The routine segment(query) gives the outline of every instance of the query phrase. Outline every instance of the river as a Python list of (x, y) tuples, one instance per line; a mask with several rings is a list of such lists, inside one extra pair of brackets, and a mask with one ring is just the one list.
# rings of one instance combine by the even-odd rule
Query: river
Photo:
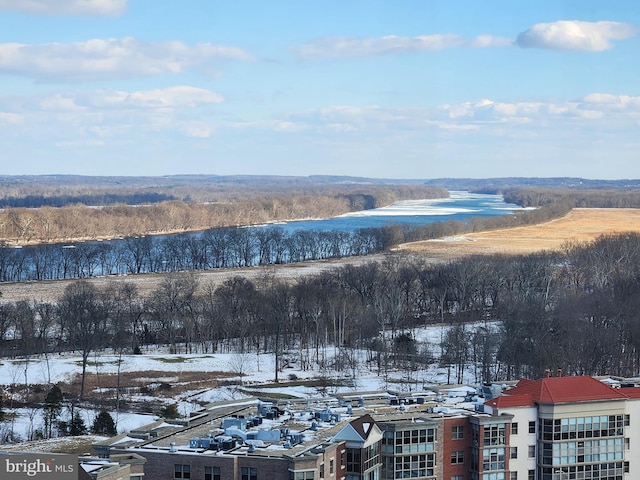
[(393, 224), (412, 226), (418, 226), (439, 221), (445, 221), (454, 220), (463, 222), (473, 217), (483, 217), (509, 214), (522, 209), (519, 205), (506, 203), (501, 195), (471, 193), (462, 191), (450, 191), (450, 198), (399, 201), (387, 207), (350, 213), (326, 219), (293, 221), (277, 223), (289, 232), (298, 230), (341, 231), (351, 232), (364, 228), (378, 228)]
[(380, 253), (390, 246), (380, 227), (393, 224), (411, 227), (417, 227), (439, 221), (465, 221), (473, 217), (506, 215), (520, 209), (518, 205), (504, 203), (503, 196), (452, 191), (449, 198), (439, 199), (401, 201), (387, 207), (347, 214), (327, 219), (296, 221), (242, 228), (215, 229), (199, 232), (86, 242), (73, 244), (37, 245), (16, 249), (8, 247), (0, 248), (0, 282), (14, 282), (96, 277), (97, 276), (180, 271), (200, 271), (218, 268), (238, 268), (341, 258)]

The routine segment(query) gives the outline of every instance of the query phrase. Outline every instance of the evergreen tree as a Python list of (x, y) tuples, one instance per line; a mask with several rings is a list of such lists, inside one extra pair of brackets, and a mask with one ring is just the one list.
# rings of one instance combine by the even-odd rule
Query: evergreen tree
[(172, 419), (179, 418), (179, 414), (178, 409), (176, 404), (170, 404), (160, 409), (159, 414), (160, 417), (167, 419)]
[(86, 425), (83, 419), (80, 415), (80, 413), (76, 411), (73, 415), (70, 421), (63, 421), (59, 422), (59, 429), (62, 434), (66, 436), (79, 436), (87, 434), (88, 430)]
[(46, 438), (52, 438), (53, 434), (53, 426), (57, 424), (57, 419), (62, 411), (63, 403), (63, 394), (59, 386), (54, 385), (48, 393), (45, 399), (45, 404), (43, 409), (43, 413), (45, 428), (45, 434)]
[(115, 424), (110, 414), (105, 410), (101, 410), (97, 417), (96, 417), (94, 421), (91, 429), (92, 433), (102, 435), (113, 436), (117, 434)]

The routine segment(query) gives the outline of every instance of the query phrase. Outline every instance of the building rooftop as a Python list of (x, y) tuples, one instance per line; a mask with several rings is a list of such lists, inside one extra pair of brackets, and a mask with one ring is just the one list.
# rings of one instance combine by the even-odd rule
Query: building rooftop
[(295, 457), (314, 453), (330, 444), (337, 433), (350, 423), (361, 438), (366, 439), (370, 432), (370, 425), (377, 421), (423, 422), (448, 416), (468, 415), (477, 414), (476, 404), (470, 397), (475, 388), (468, 387), (437, 393), (432, 390), (403, 395), (395, 395), (388, 392), (375, 392), (302, 400), (273, 400), (253, 398), (235, 402), (210, 404), (187, 419), (173, 420), (160, 420), (122, 435), (94, 444), (94, 452), (106, 455), (111, 451), (179, 453), (183, 455), (230, 455), (281, 456)]
[(543, 378), (538, 380), (522, 379), (512, 388), (505, 391), (502, 395), (487, 402), (488, 406), (496, 408), (515, 407), (528, 407), (537, 404), (553, 404), (601, 401), (624, 400), (630, 398), (640, 398), (640, 389), (631, 388), (627, 389), (619, 388), (614, 388), (591, 376), (559, 376)]

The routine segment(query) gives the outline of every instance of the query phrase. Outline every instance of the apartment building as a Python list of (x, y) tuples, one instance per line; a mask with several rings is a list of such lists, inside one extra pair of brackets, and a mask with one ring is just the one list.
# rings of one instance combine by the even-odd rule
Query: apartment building
[(640, 452), (640, 388), (622, 383), (617, 389), (593, 377), (583, 376), (572, 377), (559, 375), (533, 381), (524, 379), (500, 396), (485, 403), (483, 410), (494, 418), (505, 418), (505, 439), (503, 446), (505, 454), (504, 470), (497, 469), (495, 477), (484, 469), (477, 469), (477, 475), (472, 475), (472, 479), (504, 480), (619, 480), (640, 478), (640, 462), (634, 459)]
[(302, 402), (289, 401), (284, 405), (269, 404), (255, 399), (241, 405), (212, 405), (181, 423), (162, 422), (95, 445), (96, 452), (105, 457), (115, 454), (134, 453), (146, 459), (144, 477), (155, 480), (387, 480), (404, 478), (431, 480), (620, 480), (640, 478), (640, 469), (632, 454), (640, 451), (640, 429), (635, 424), (640, 422), (640, 388), (619, 384), (616, 388), (592, 377), (549, 377), (537, 380), (521, 380), (511, 388), (498, 388), (495, 397), (487, 400), (477, 395), (447, 394), (446, 390), (417, 393), (402, 399), (384, 392), (350, 398), (336, 398)]

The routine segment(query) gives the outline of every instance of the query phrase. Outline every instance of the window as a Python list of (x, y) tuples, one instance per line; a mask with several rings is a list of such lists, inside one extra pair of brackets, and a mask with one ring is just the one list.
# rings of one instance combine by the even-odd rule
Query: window
[(535, 470), (528, 470), (528, 480), (535, 480)]
[(189, 479), (191, 478), (190, 473), (190, 465), (182, 464), (175, 464), (174, 467), (174, 478), (177, 479)]
[(324, 472), (325, 468), (325, 464), (323, 462), (320, 466), (319, 471), (319, 476), (320, 478), (324, 478), (325, 476)]
[(460, 464), (464, 463), (464, 451), (459, 450), (461, 451), (455, 451), (451, 453), (451, 464)]
[(314, 480), (314, 472), (312, 471), (306, 471), (304, 472), (293, 472), (291, 478), (293, 480)]
[(536, 449), (535, 445), (529, 445), (528, 448), (528, 458), (535, 458)]
[(451, 480), (464, 480), (464, 476), (462, 475), (456, 475), (451, 477)]
[(246, 467), (242, 467), (241, 470), (241, 480), (257, 480), (257, 470), (256, 468)]
[(329, 473), (332, 474), (334, 473), (334, 459), (330, 459), (329, 468)]
[(497, 470), (505, 470), (505, 448), (491, 448), (489, 449), (482, 449), (482, 471)]
[(512, 471), (511, 473), (510, 471), (510, 480), (517, 480), (517, 473), (516, 471)]
[(413, 478), (418, 477), (422, 478), (427, 477), (431, 477), (434, 475), (435, 459), (435, 454), (430, 454), (414, 455), (398, 456), (393, 459), (393, 463), (390, 467), (390, 470), (394, 472), (395, 478)]
[(513, 446), (515, 447), (511, 447), (510, 452), (510, 458), (513, 459), (517, 459), (517, 447)]
[(536, 422), (534, 421), (530, 421), (529, 424), (528, 430), (530, 434), (535, 434), (536, 432)]
[(518, 431), (518, 424), (517, 422), (513, 422), (512, 424), (511, 422), (511, 435), (517, 435)]
[(204, 476), (204, 480), (221, 480), (220, 468), (218, 467), (206, 466), (204, 468), (205, 475)]
[(463, 439), (464, 437), (464, 426), (453, 426), (452, 429), (452, 439), (455, 440)]
[(499, 423), (501, 424), (488, 425), (484, 426), (484, 436), (483, 445), (485, 446), (506, 445), (506, 423)]

